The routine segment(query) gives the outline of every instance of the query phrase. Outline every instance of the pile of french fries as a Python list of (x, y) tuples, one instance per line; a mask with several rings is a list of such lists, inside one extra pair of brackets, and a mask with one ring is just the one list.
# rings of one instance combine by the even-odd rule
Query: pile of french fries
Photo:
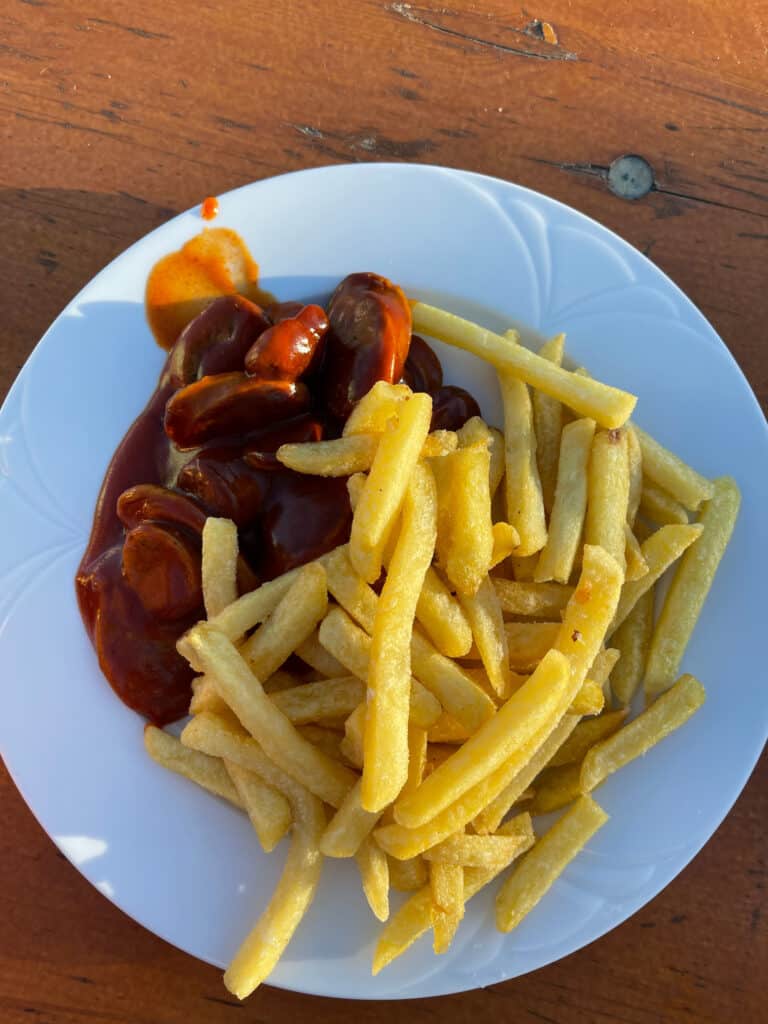
[[(150, 726), (145, 731), (146, 748), (154, 759), (246, 811), (264, 851), (291, 835), (284, 873), (267, 907), (224, 976), (229, 990), (243, 999), (268, 977), (314, 897), (324, 857), (355, 858), (370, 909), (384, 925), (372, 960), (375, 974), (431, 928), (436, 954), (448, 950), (470, 898), (513, 864), (496, 896), (496, 925), (509, 933), (530, 911), (607, 817), (590, 795), (606, 778), (685, 722), (704, 701), (703, 686), (689, 674), (677, 678), (682, 656), (737, 518), (740, 493), (731, 479), (706, 480), (631, 422), (633, 396), (562, 367), (564, 338), (552, 338), (537, 355), (521, 346), (514, 331), (503, 337), (425, 304), (413, 304), (414, 329), (474, 353), (496, 367), (504, 408), (504, 433), (474, 417), (456, 432), (430, 430), (432, 399), (403, 385), (378, 384), (358, 403), (338, 440), (282, 446), (280, 462), (301, 473), (346, 476), (354, 513), (349, 543), (238, 598), (236, 588), (237, 530), (230, 520), (208, 519), (203, 536), (203, 586), (207, 618), (179, 639), (179, 649), (197, 673), (188, 724), (179, 739)], [(539, 837), (534, 832), (532, 815), (567, 810)], [(673, 564), (671, 583), (656, 619), (654, 589)], [(629, 704), (643, 682), (646, 708), (629, 721)], [(296, 654), (312, 674), (296, 677), (283, 667)], [(412, 893), (390, 917), (390, 888)]]

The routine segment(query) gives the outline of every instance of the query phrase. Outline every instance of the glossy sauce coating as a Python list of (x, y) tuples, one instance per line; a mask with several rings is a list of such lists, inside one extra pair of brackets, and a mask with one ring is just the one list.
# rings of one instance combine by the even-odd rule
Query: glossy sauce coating
[(217, 197), (211, 196), (207, 196), (201, 205), (201, 215), (204, 220), (209, 221), (215, 219), (219, 211), (219, 202)]

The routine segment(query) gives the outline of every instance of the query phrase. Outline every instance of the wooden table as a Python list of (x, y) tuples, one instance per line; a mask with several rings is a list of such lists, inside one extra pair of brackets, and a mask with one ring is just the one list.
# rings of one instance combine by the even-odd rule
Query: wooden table
[[(381, 160), (425, 161), (481, 171), (536, 188), (595, 217), (652, 257), (708, 316), (735, 355), (764, 405), (768, 396), (768, 281), (768, 82), (766, 10), (761, 0), (623, 4), (578, 0), (524, 9), (500, 0), (463, 1), (455, 8), (429, 2), (237, 2), (5, 0), (0, 11), (0, 199), (5, 227), (0, 238), (0, 292), (3, 315), (0, 391), (3, 395), (44, 329), (77, 290), (129, 243), (204, 196), (285, 171), (335, 162)], [(176, 951), (126, 918), (73, 870), (39, 828), (5, 773), (0, 808), (0, 1020), (5, 1024), (156, 1024), (297, 1019), (379, 1022), (400, 1011), (408, 1021), (463, 1022), (489, 1016), (514, 1023), (765, 1021), (767, 797), (764, 762), (705, 851), (657, 899), (610, 935), (556, 965), (484, 991), (395, 1007), (308, 998), (266, 988), (236, 1014), (216, 971)], [(654, 170), (651, 190), (632, 203), (613, 194), (606, 181), (611, 161), (626, 153), (640, 154)]]

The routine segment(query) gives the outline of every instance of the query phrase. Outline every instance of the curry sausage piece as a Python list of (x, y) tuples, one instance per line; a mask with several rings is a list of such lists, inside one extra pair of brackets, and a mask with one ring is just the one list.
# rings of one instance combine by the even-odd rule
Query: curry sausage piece
[(371, 273), (355, 273), (345, 278), (334, 291), (328, 309), (330, 327), (326, 340), (323, 375), (325, 400), (331, 413), (339, 419), (346, 419), (354, 405), (380, 380), (394, 383), (401, 378), (408, 353), (411, 337), (411, 310), (403, 291), (384, 277)]
[(169, 354), (167, 371), (170, 383), (176, 388), (184, 387), (203, 376), (242, 369), (245, 354), (257, 339), (270, 325), (261, 307), (238, 295), (218, 298), (184, 328)]
[(322, 341), (328, 329), (328, 319), (324, 310), (319, 306), (310, 304), (303, 307), (293, 316), (284, 318), (261, 334), (250, 348), (245, 357), (245, 369), (248, 374), (266, 380), (282, 380), (295, 381), (304, 375), (317, 360)]
[(147, 611), (166, 621), (184, 617), (200, 605), (202, 599), (200, 557), (199, 547), (182, 532), (153, 523), (142, 523), (127, 532), (123, 546), (122, 559), (123, 575)]

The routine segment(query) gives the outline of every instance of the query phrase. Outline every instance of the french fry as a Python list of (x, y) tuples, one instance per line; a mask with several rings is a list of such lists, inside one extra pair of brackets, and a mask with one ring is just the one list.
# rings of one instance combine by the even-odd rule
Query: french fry
[(500, 431), (487, 425), (481, 417), (476, 416), (470, 418), (457, 432), (458, 442), (461, 447), (471, 447), (477, 443), (486, 444), (490, 453), (489, 478), (489, 486), (492, 498), (496, 492), (504, 475), (504, 438)]
[(509, 374), (555, 398), (582, 415), (595, 419), (600, 425), (610, 429), (621, 427), (631, 415), (636, 403), (636, 397), (594, 380), (581, 378), (534, 353), (477, 325), (424, 303), (416, 302), (412, 308), (414, 330), (425, 333), (442, 341), (468, 351), (495, 366), (497, 370)]
[(503, 884), (496, 898), (496, 922), (498, 930), (507, 933), (514, 929), (542, 898), (566, 867), (600, 827), (608, 820), (608, 816), (590, 797), (582, 797), (534, 845)]
[(625, 527), (625, 547), (626, 581), (632, 581), (636, 580), (649, 573), (648, 565), (643, 556), (640, 544), (632, 527), (627, 523)]
[(552, 730), (548, 725), (537, 734), (505, 764), (474, 786), (447, 808), (424, 825), (411, 829), (396, 823), (380, 826), (375, 833), (377, 840), (387, 853), (398, 859), (406, 859), (419, 854), (459, 831), (479, 816), (504, 791), (508, 810), (528, 787), (572, 730), (578, 720), (575, 716), (568, 715)]
[(549, 525), (549, 532), (534, 573), (534, 581), (539, 582), (555, 580), (561, 583), (567, 583), (571, 575), (582, 532), (587, 504), (588, 475), (587, 470), (595, 428), (594, 419), (580, 419), (563, 427), (554, 502)]
[(427, 731), (428, 741), (430, 747), (435, 744), (450, 744), (455, 745), (463, 743), (472, 734), (447, 713), (443, 713)]
[(683, 675), (674, 685), (636, 718), (609, 737), (591, 748), (582, 762), (580, 784), (582, 793), (589, 793), (608, 776), (636, 758), (644, 754), (654, 745), (685, 723), (704, 702), (706, 693), (700, 682), (692, 675)]
[[(517, 530), (520, 540), (517, 556), (532, 555), (543, 548), (547, 538), (544, 507), (536, 457), (536, 438), (534, 432), (532, 406), (529, 391), (524, 382), (506, 373), (498, 373), (504, 412), (506, 520)], [(512, 350), (521, 349), (519, 345), (509, 342), (508, 347)]]
[(642, 454), (639, 441), (633, 424), (629, 422), (626, 426), (627, 440), (627, 449), (629, 480), (629, 486), (627, 516), (627, 522), (630, 527), (634, 526), (642, 491), (643, 481)]
[(584, 543), (601, 545), (618, 563), (622, 569), (626, 570), (625, 553), (626, 538), (625, 529), (627, 521), (630, 483), (627, 434), (625, 430), (605, 431), (601, 430), (595, 434), (589, 459), (587, 508), (584, 529)]
[[(373, 959), (372, 972), (375, 975), (404, 952), (431, 927), (432, 894), (429, 886), (425, 886), (404, 903), (389, 920), (379, 937)], [(465, 903), (499, 875), (508, 864), (498, 868), (467, 868), (464, 872), (464, 899)], [(524, 814), (502, 826), (500, 835), (518, 835), (519, 845), (512, 858), (519, 856), (533, 845), (534, 837), (529, 814)]]
[(464, 872), (461, 865), (437, 861), (429, 865), (430, 890), (432, 903), (431, 918), (434, 936), (433, 949), (436, 955), (447, 952), (460, 922), (464, 915)]
[(535, 553), (528, 556), (511, 556), (510, 560), (515, 581), (528, 582), (533, 580), (535, 569), (539, 559), (539, 554)]
[(492, 530), (493, 541), (490, 568), (493, 568), (508, 558), (519, 545), (520, 539), (516, 529), (508, 523), (501, 521), (493, 523)]
[(360, 434), (383, 434), (390, 422), (398, 416), (403, 405), (412, 395), (411, 389), (406, 384), (392, 384), (379, 380), (355, 406), (346, 421), (343, 430), (344, 436)]
[(654, 605), (654, 587), (641, 596), (620, 627), (616, 630), (611, 639), (612, 644), (621, 652), (620, 658), (611, 676), (611, 690), (618, 703), (625, 706), (630, 703), (643, 677), (648, 647), (653, 629)]
[(603, 688), (588, 678), (574, 697), (568, 709), (571, 714), (581, 716), (587, 716), (598, 715), (603, 710), (605, 703)]
[(416, 608), (426, 572), (434, 553), (437, 528), (436, 488), (431, 470), (423, 463), (416, 463), (405, 493), (402, 528), (378, 603), (373, 629), (367, 682), (368, 696), (364, 740), (364, 758), (361, 797), (362, 806), (369, 811), (379, 811), (396, 798), (408, 776), (408, 732), (411, 667), (411, 637)]
[(647, 700), (666, 689), (671, 683), (678, 671), (682, 657), (694, 628), (735, 525), (740, 505), (740, 492), (734, 481), (726, 476), (714, 480), (714, 495), (705, 505), (700, 518), (700, 525), (704, 532), (699, 541), (686, 551), (673, 577), (652, 636), (648, 653), (644, 686)]
[(361, 494), (366, 482), (367, 476), (363, 473), (351, 474), (347, 481), (347, 489), (350, 502), (350, 506), (353, 512), (356, 508)]
[(653, 586), (670, 565), (680, 557), (686, 549), (698, 542), (704, 528), (699, 523), (689, 525), (667, 525), (650, 535), (641, 547), (642, 555), (648, 566), (649, 571), (639, 579), (625, 582), (614, 620), (610, 627), (609, 634), (613, 632), (620, 626), (641, 596)]
[(321, 722), (329, 719), (334, 720), (348, 717), (365, 698), (365, 686), (356, 676), (342, 676), (336, 679), (326, 679), (300, 685), (271, 695), (272, 702), (294, 725)]
[(605, 692), (607, 692), (607, 686), (612, 673), (620, 658), (621, 652), (618, 648), (607, 648), (598, 652), (589, 671), (588, 676), (589, 680)]
[[(537, 443), (536, 455), (546, 515), (551, 513), (555, 490), (561, 433), (563, 425), (563, 408), (561, 402), (535, 388), (532, 395), (535, 434)], [(558, 334), (543, 344), (539, 351), (539, 356), (558, 366), (562, 365), (564, 350), (565, 334)]]
[(538, 622), (506, 622), (504, 626), (509, 652), (509, 663), (514, 670), (526, 671), (539, 662), (554, 643), (559, 633), (560, 627), (558, 623)]
[(364, 839), (355, 855), (361, 878), (363, 890), (369, 906), (377, 919), (383, 922), (389, 918), (389, 864), (387, 856), (371, 836)]
[(277, 767), (306, 786), (308, 790), (335, 807), (339, 806), (356, 781), (355, 775), (339, 763), (330, 759), (305, 739), (264, 692), (260, 683), (240, 654), (226, 637), (208, 625), (199, 624), (188, 635), (196, 657), (200, 660), (209, 676), (214, 679), (217, 690), (243, 725), (261, 745)]
[(207, 617), (212, 618), (237, 599), (237, 564), (238, 546), (237, 529), (231, 519), (208, 517), (205, 522), (202, 534), (201, 573), (204, 604)]
[(353, 857), (376, 824), (380, 816), (379, 812), (372, 813), (363, 809), (361, 802), (361, 781), (358, 781), (348, 794), (328, 824), (320, 841), (320, 850), (325, 856), (337, 858)]
[(241, 1000), (251, 994), (269, 975), (281, 956), (313, 900), (319, 882), (322, 860), (318, 845), (325, 823), (325, 813), (321, 801), (290, 778), (286, 778), (283, 783), (293, 811), (294, 823), (288, 854), (283, 872), (266, 909), (251, 932), (244, 941), (224, 975), (224, 982), (229, 991)]
[(408, 747), (409, 751), (408, 776), (400, 794), (406, 794), (414, 791), (420, 784), (424, 776), (427, 762), (427, 751), (428, 747), (427, 730), (411, 725), (408, 731)]
[(344, 667), (323, 648), (319, 641), (318, 630), (314, 630), (305, 640), (296, 647), (295, 654), (308, 665), (324, 676), (331, 678), (345, 675)]
[(624, 708), (616, 711), (608, 711), (598, 716), (586, 719), (578, 723), (571, 734), (550, 760), (548, 767), (555, 767), (581, 761), (592, 746), (616, 732), (627, 718), (628, 709)]
[(343, 733), (338, 731), (334, 728), (312, 724), (298, 726), (297, 730), (304, 738), (317, 747), (330, 758), (339, 761), (343, 761), (343, 755), (340, 749), (340, 745), (343, 738)]
[(202, 675), (192, 680), (192, 697), (189, 708), (189, 714), (194, 715), (206, 710), (218, 713), (225, 713), (229, 710), (226, 704), (218, 694), (213, 681)]
[(344, 734), (340, 747), (343, 756), (358, 769), (362, 770), (364, 758), (364, 735), (366, 706), (362, 702), (355, 711), (351, 713), (345, 721)]
[(574, 587), (552, 582), (522, 582), (493, 578), (492, 581), (504, 613), (517, 616), (557, 621), (572, 595)]
[(569, 666), (566, 658), (554, 650), (547, 653), (534, 674), (479, 730), (413, 792), (397, 800), (394, 810), (396, 823), (412, 829), (424, 824), (454, 803), (469, 790), (501, 767), (509, 764), (534, 736), (548, 726), (550, 733), (570, 702), (568, 694), (570, 678)]
[(459, 449), (446, 458), (451, 462), (452, 527), (444, 565), (447, 576), (461, 595), (475, 594), (490, 566), (493, 551), (490, 486), (490, 455), (487, 445), (482, 443)]
[(689, 520), (688, 512), (682, 504), (650, 480), (644, 480), (639, 507), (640, 514), (650, 521), (659, 525), (680, 524), (687, 524)]
[(445, 656), (452, 658), (464, 656), (471, 647), (472, 639), (471, 627), (460, 605), (431, 566), (427, 571), (416, 608), (416, 618), (438, 651)]
[(689, 510), (697, 511), (703, 502), (708, 500), (713, 496), (714, 490), (713, 484), (694, 470), (635, 424), (634, 429), (641, 449), (643, 473), (646, 478), (656, 484)]
[(425, 439), (429, 431), (432, 409), (431, 396), (419, 393), (413, 395), (402, 405), (397, 425), (382, 435), (376, 454), (353, 516), (349, 546), (350, 560), (362, 578), (371, 584), (377, 580), (381, 571), (383, 550), (406, 493), (407, 486), (415, 468)]
[[(225, 760), (224, 765), (235, 787), (263, 849), (267, 852), (271, 852), (290, 828), (293, 820), (291, 809), (286, 797), (277, 789), (263, 781), (261, 777), (254, 772), (246, 770), (236, 763)], [(201, 757), (208, 756), (188, 749), (189, 754), (196, 754)]]
[[(511, 686), (509, 659), (509, 645), (501, 605), (490, 577), (485, 575), (476, 592), (472, 595), (460, 595), (460, 602), (471, 626), (474, 639), (493, 690), (499, 697), (506, 698), (509, 694)], [(445, 707), (450, 713), (451, 708)]]
[(311, 442), (282, 444), (277, 450), (276, 457), (281, 464), (294, 471), (305, 474), (329, 477), (343, 477), (359, 472), (366, 472), (370, 469), (380, 440), (379, 436), (371, 434), (354, 434), (334, 439)]
[[(264, 691), (270, 695), (276, 693), (302, 685), (303, 678), (281, 669), (271, 675), (263, 684)], [(344, 675), (343, 666), (339, 675)]]
[(449, 837), (423, 853), (423, 857), (429, 862), (441, 863), (466, 867), (502, 868), (510, 862), (520, 844), (518, 836), (483, 835), (471, 835), (462, 833)]
[(214, 757), (185, 747), (178, 738), (148, 723), (144, 730), (144, 743), (147, 753), (157, 764), (186, 778), (217, 796), (221, 797), (241, 810), (246, 807), (227, 771), (225, 764), (219, 757)]
[(580, 781), (581, 765), (576, 763), (552, 767), (546, 767), (535, 782), (533, 799), (528, 807), (531, 814), (535, 816), (550, 813), (565, 807), (581, 796)]
[(325, 614), (328, 606), (325, 569), (318, 563), (311, 563), (303, 568), (288, 591), (268, 619), (245, 642), (240, 649), (240, 653), (260, 679), (266, 679), (276, 671), (296, 648), (309, 637)]
[[(320, 625), (319, 638), (324, 647), (343, 665), (346, 670), (366, 683), (368, 678), (371, 643), (371, 639), (341, 608), (332, 608)], [(417, 679), (411, 679), (410, 704), (411, 723), (428, 729), (439, 717), (442, 709), (439, 701)]]
[(419, 855), (406, 859), (389, 859), (389, 871), (391, 887), (400, 892), (413, 892), (422, 888), (428, 880), (428, 871), (424, 861)]
[(427, 437), (424, 443), (421, 454), (421, 458), (430, 458), (439, 457), (450, 453), (456, 450), (458, 446), (458, 440), (457, 433), (454, 431), (439, 429), (430, 433)]
[(523, 799), (531, 784), (558, 751), (568, 740), (580, 720), (577, 716), (568, 713), (543, 743), (535, 750), (527, 764), (497, 789), (494, 795), (475, 815), (471, 825), (478, 834), (496, 833), (504, 818), (513, 806)]

